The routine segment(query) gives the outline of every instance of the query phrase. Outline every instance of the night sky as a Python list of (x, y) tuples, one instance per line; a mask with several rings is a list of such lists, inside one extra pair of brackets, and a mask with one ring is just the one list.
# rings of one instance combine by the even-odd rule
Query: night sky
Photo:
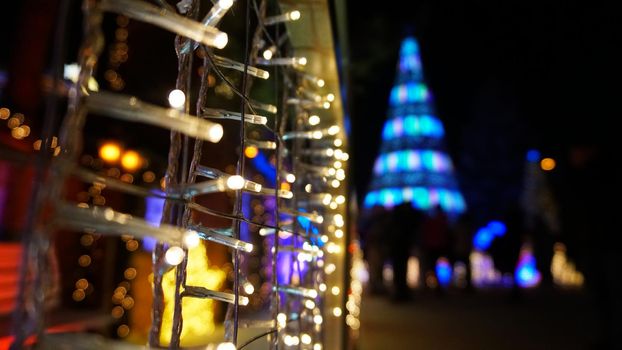
[(413, 33), (419, 42), (425, 78), (433, 95), (438, 115), (445, 125), (448, 151), (454, 161), (460, 185), (468, 205), (483, 216), (494, 217), (498, 211), (517, 199), (521, 189), (525, 151), (534, 148), (541, 150), (543, 156), (550, 156), (558, 160), (558, 169), (549, 175), (553, 186), (563, 182), (565, 162), (573, 146), (598, 143), (612, 144), (617, 132), (612, 124), (619, 116), (620, 75), (618, 67), (621, 61), (620, 48), (622, 44), (621, 13), (613, 9), (613, 3), (596, 2), (518, 1), (478, 1), (464, 2), (424, 0), (409, 2), (408, 8), (392, 3), (385, 7), (370, 8), (355, 1), (348, 2), (351, 67), (351, 102), (353, 173), (359, 203), (363, 199), (380, 143), (382, 126), (386, 116), (389, 92), (393, 84), (400, 42), (406, 33)]

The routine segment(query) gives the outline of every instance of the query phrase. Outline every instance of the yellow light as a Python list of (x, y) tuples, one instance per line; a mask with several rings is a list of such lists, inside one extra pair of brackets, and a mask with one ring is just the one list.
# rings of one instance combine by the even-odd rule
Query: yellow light
[(334, 308), (333, 309), (333, 314), (335, 317), (339, 317), (342, 315), (342, 311), (341, 308), (337, 307), (336, 307)]
[(308, 123), (313, 126), (314, 126), (319, 124), (321, 120), (319, 116), (315, 115), (311, 115), (308, 120)]
[(296, 10), (289, 13), (289, 16), (292, 21), (296, 21), (296, 20), (300, 19), (301, 15), (302, 14), (298, 11)]
[(344, 234), (343, 231), (344, 230), (338, 229), (334, 232), (336, 238), (342, 238)]
[(109, 142), (102, 145), (99, 150), (99, 154), (100, 158), (107, 162), (113, 163), (119, 160), (121, 153), (121, 147), (115, 143)]
[(8, 119), (11, 113), (9, 109), (4, 107), (2, 108), (0, 108), (0, 119), (4, 120)]
[(303, 333), (300, 338), (302, 343), (305, 344), (311, 344), (312, 340), (311, 336), (309, 334)]
[(335, 100), (335, 95), (331, 93), (329, 93), (326, 97), (327, 101), (332, 102)]
[(327, 287), (325, 283), (321, 283), (319, 286), (319, 290), (323, 292), (326, 291)]
[(246, 157), (251, 159), (255, 158), (258, 154), (258, 148), (254, 146), (247, 146), (245, 149), (244, 153)]
[(318, 79), (317, 82), (317, 86), (321, 88), (322, 87), (325, 85), (325, 81), (322, 79)]
[(318, 324), (322, 324), (323, 320), (323, 317), (320, 315), (315, 315), (313, 319), (314, 323), (320, 325)]
[(335, 286), (331, 288), (331, 293), (336, 296), (337, 294), (338, 296), (340, 292), (340, 288), (336, 286)]
[(291, 188), (290, 184), (286, 182), (282, 182), (280, 188), (280, 189), (285, 191), (289, 191)]
[(556, 166), (556, 163), (554, 159), (550, 158), (543, 158), (540, 163), (541, 169), (545, 171), (549, 171), (553, 170)]
[(130, 150), (125, 152), (124, 152), (122, 157), (121, 158), (121, 164), (123, 168), (129, 171), (135, 171), (141, 167), (143, 163), (142, 159), (139, 154), (139, 153), (135, 151)]

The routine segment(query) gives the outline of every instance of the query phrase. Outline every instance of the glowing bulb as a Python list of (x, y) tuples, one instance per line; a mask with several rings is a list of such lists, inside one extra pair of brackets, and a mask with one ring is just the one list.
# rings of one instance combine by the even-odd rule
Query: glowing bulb
[(302, 343), (307, 345), (311, 343), (312, 341), (312, 339), (310, 335), (305, 333), (303, 333), (300, 338)]
[(321, 139), (323, 135), (321, 131), (317, 130), (312, 133), (312, 138), (315, 139)]
[(331, 93), (329, 93), (326, 97), (327, 101), (332, 102), (335, 100), (335, 95)]
[(335, 149), (334, 155), (337, 159), (341, 159), (342, 155), (343, 155), (343, 151), (341, 149), (337, 149), (336, 151)]
[(300, 57), (297, 61), (299, 65), (305, 66), (307, 63), (307, 58), (305, 57)]
[(131, 171), (135, 171), (142, 166), (142, 159), (139, 154), (135, 151), (126, 151), (121, 158), (121, 164), (126, 170)]
[(200, 242), (200, 238), (197, 232), (193, 231), (188, 231), (184, 236), (184, 243), (187, 248), (190, 249), (194, 248), (198, 246)]
[(314, 343), (313, 350), (322, 350), (322, 345), (320, 343), (316, 343), (315, 345)]
[(246, 294), (253, 294), (254, 290), (254, 286), (249, 282), (246, 282), (243, 287)]
[(311, 184), (307, 184), (306, 186), (305, 184), (304, 190), (305, 188), (305, 192), (310, 193), (311, 193), (312, 189), (312, 185)]
[(333, 288), (332, 286), (331, 293), (336, 296), (339, 295), (340, 292), (340, 288), (336, 286), (334, 286)]
[(312, 300), (306, 300), (305, 303), (305, 307), (309, 309), (311, 309), (315, 308), (315, 302)]
[(233, 4), (233, 0), (219, 0), (218, 5), (220, 7), (223, 9), (229, 9)]
[(340, 132), (340, 127), (337, 125), (332, 125), (328, 130), (328, 134), (331, 135), (335, 135)]
[(175, 89), (170, 92), (168, 96), (168, 100), (171, 107), (177, 109), (181, 109), (185, 106), (186, 97), (184, 92), (178, 89)]
[(318, 295), (317, 291), (313, 289), (309, 290), (307, 294), (308, 296), (309, 297), (313, 299), (317, 297)]
[(318, 324), (322, 324), (323, 320), (323, 317), (320, 315), (315, 315), (313, 318), (314, 323), (320, 325)]
[(338, 188), (340, 185), (340, 181), (335, 179), (335, 181), (334, 179), (331, 183), (331, 186), (334, 188)]
[(227, 45), (228, 41), (228, 37), (226, 33), (222, 32), (219, 32), (214, 40), (214, 46), (220, 49), (224, 48)]
[(323, 292), (326, 291), (327, 287), (328, 286), (324, 283), (321, 283), (318, 288), (319, 288), (319, 290)]
[(277, 322), (280, 327), (285, 327), (287, 319), (287, 316), (283, 313), (279, 313), (277, 316)]
[(345, 196), (341, 195), (338, 195), (335, 200), (338, 204), (342, 204), (345, 203)]
[(295, 175), (290, 173), (286, 175), (286, 181), (290, 183), (294, 183), (296, 179)]
[(218, 142), (222, 137), (224, 132), (222, 126), (219, 124), (214, 124), (209, 130), (208, 132), (209, 140), (213, 142)]
[(258, 148), (254, 146), (246, 146), (245, 149), (244, 153), (246, 157), (251, 159), (255, 158), (258, 154)]
[(337, 209), (338, 205), (336, 202), (335, 202), (331, 202), (329, 206), (331, 210), (332, 209), (334, 210)]
[(321, 238), (320, 238), (323, 243), (329, 242), (328, 241), (329, 239), (327, 235), (322, 235)]
[(301, 15), (300, 11), (299, 11), (296, 10), (289, 13), (289, 16), (292, 21), (296, 21), (296, 20), (300, 19)]
[(324, 205), (328, 205), (331, 201), (332, 197), (330, 194), (325, 194), (323, 198), (322, 202)]
[(235, 345), (233, 343), (227, 342), (225, 343), (220, 343), (216, 348), (216, 350), (235, 350), (237, 349)]
[(320, 122), (320, 117), (316, 115), (311, 115), (308, 120), (308, 123), (313, 126), (318, 125)]
[(325, 81), (322, 79), (318, 79), (317, 82), (317, 86), (321, 88), (322, 87), (325, 85)]
[(325, 273), (328, 274), (332, 274), (336, 269), (336, 265), (332, 263), (325, 267)]
[(336, 176), (337, 180), (341, 181), (345, 179), (345, 171), (342, 169), (338, 169), (336, 173)]
[(334, 176), (336, 173), (336, 169), (334, 168), (329, 168), (328, 171), (328, 175), (330, 176)]
[(340, 169), (342, 167), (342, 163), (339, 161), (335, 161), (333, 165), (335, 167), (333, 168)]
[(269, 60), (273, 57), (273, 52), (271, 50), (267, 49), (263, 51), (262, 55), (264, 59)]
[(556, 165), (556, 163), (554, 159), (552, 158), (543, 158), (540, 162), (541, 169), (545, 171), (550, 171), (554, 169)]
[(326, 155), (330, 157), (334, 155), (334, 150), (331, 148), (327, 148), (325, 152)]
[(110, 162), (116, 162), (120, 157), (121, 153), (121, 149), (119, 145), (115, 143), (106, 143), (100, 147), (99, 152), (100, 157), (105, 161)]
[(185, 256), (184, 250), (180, 247), (176, 246), (173, 246), (168, 249), (165, 254), (165, 258), (166, 262), (170, 265), (175, 266), (179, 265), (183, 260)]
[(338, 147), (342, 146), (343, 142), (341, 139), (336, 139), (334, 140), (334, 144), (337, 148)]
[(329, 109), (331, 105), (330, 106), (330, 102), (324, 102), (323, 104), (323, 108), (325, 109)]
[(342, 155), (341, 159), (344, 161), (347, 161), (349, 158), (349, 154), (345, 152)]
[(324, 219), (323, 216), (319, 215), (318, 215), (316, 219), (316, 222), (320, 224), (323, 223)]
[(340, 307), (337, 307), (333, 308), (333, 315), (336, 317), (340, 317), (342, 315), (342, 311)]
[(230, 176), (227, 180), (227, 187), (232, 190), (238, 190), (243, 188), (245, 182), (243, 177), (239, 175), (233, 175), (235, 176)]
[(336, 238), (342, 238), (344, 234), (343, 230), (339, 229), (337, 229), (334, 233)]

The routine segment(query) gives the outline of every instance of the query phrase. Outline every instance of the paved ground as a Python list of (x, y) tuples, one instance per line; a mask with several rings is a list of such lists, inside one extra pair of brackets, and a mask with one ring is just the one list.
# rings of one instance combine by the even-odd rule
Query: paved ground
[(363, 350), (411, 350), (419, 349), (466, 350), (475, 349), (479, 350), (498, 349), (508, 350), (571, 349), (584, 350), (593, 348), (596, 331), (593, 313), (585, 296), (578, 292), (568, 292), (551, 294), (532, 291), (524, 296), (520, 302), (510, 302), (506, 294), (501, 291), (478, 291), (473, 294), (463, 295), (453, 293), (440, 297), (429, 294), (425, 295), (417, 294), (412, 302), (396, 304), (378, 296), (364, 296), (362, 301), (361, 330), (358, 349)]

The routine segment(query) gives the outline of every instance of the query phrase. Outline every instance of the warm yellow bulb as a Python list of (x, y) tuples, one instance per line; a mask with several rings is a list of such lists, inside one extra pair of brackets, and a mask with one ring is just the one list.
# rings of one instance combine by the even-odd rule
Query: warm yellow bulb
[(540, 163), (541, 169), (545, 171), (549, 171), (553, 170), (556, 166), (556, 163), (554, 159), (550, 158), (543, 158)]
[(258, 154), (258, 148), (254, 146), (247, 146), (245, 149), (244, 153), (246, 157), (251, 159), (255, 158)]
[(124, 153), (121, 159), (121, 164), (123, 168), (129, 171), (135, 171), (141, 167), (142, 165), (142, 159), (139, 154), (139, 153), (135, 151), (130, 150), (125, 152)]
[(100, 157), (105, 161), (110, 162), (115, 162), (119, 160), (121, 153), (121, 148), (118, 144), (110, 142), (106, 143), (100, 147), (99, 152)]

